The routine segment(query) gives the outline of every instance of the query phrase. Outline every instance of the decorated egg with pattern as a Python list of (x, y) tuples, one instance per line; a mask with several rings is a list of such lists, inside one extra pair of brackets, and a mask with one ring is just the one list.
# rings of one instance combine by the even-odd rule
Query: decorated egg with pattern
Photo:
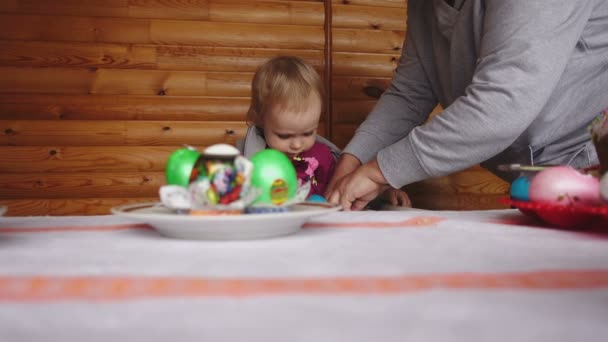
[(252, 186), (258, 188), (261, 192), (253, 204), (281, 205), (295, 196), (297, 190), (298, 182), (295, 168), (287, 156), (278, 150), (270, 149), (265, 149), (254, 154), (251, 158), (253, 166), (251, 181)]

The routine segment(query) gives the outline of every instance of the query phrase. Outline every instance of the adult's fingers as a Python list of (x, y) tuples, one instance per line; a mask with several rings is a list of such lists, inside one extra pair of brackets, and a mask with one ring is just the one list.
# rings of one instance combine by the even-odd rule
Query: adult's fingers
[(410, 207), (412, 206), (411, 201), (409, 197), (405, 192), (401, 201), (401, 206), (406, 207)]
[(349, 200), (347, 196), (342, 195), (340, 199), (340, 204), (342, 207), (344, 211), (350, 211), (352, 206), (352, 201)]
[(326, 197), (329, 203), (336, 204), (340, 204), (340, 194), (338, 190), (336, 189), (327, 195)]
[(398, 198), (398, 205), (402, 206), (403, 207), (411, 207), (411, 201), (409, 197), (406, 192), (399, 190), (396, 195)]
[(332, 178), (328, 184), (324, 194), (324, 197), (329, 198), (337, 191), (336, 188), (337, 185), (341, 178), (339, 179), (335, 177), (332, 177)]
[(388, 190), (387, 193), (388, 201), (391, 205), (396, 206), (399, 204), (399, 197), (396, 192), (397, 191), (392, 190)]
[(358, 199), (354, 201), (351, 206), (351, 209), (356, 211), (364, 209), (365, 207), (369, 202), (369, 201), (361, 199)]

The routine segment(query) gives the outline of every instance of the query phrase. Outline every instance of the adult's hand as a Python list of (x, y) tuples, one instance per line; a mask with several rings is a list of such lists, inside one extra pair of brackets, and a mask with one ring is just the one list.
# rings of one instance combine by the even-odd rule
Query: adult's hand
[(411, 207), (411, 201), (409, 197), (405, 191), (399, 189), (389, 188), (380, 195), (381, 199), (393, 206), (406, 207)]
[(382, 173), (375, 159), (357, 168), (354, 172), (343, 177), (339, 180), (327, 197), (330, 203), (340, 204), (345, 211), (363, 209), (369, 202), (375, 198), (382, 192), (388, 188), (387, 182)]
[(338, 161), (332, 177), (329, 183), (325, 192), (325, 198), (329, 198), (335, 187), (338, 182), (347, 175), (355, 171), (361, 164), (360, 160), (353, 155), (347, 153), (343, 153), (340, 157)]

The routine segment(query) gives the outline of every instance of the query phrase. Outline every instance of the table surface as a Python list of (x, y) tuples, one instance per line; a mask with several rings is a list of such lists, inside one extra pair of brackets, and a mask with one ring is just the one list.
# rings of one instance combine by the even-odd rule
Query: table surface
[(571, 231), (542, 227), (514, 210), (459, 212), (409, 210), (391, 211), (336, 212), (311, 219), (298, 234), (273, 239), (246, 241), (190, 241), (164, 238), (148, 226), (116, 216), (0, 218), (0, 341), (309, 341), (605, 341), (608, 331), (608, 231)]

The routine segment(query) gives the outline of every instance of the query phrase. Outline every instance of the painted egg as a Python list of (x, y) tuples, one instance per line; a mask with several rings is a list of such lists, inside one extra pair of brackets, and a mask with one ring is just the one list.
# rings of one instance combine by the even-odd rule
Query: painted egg
[(547, 208), (539, 208), (535, 213), (546, 222), (558, 226), (572, 228), (583, 227), (591, 220), (591, 216), (585, 213), (560, 210), (554, 206), (568, 206), (579, 207), (599, 204), (601, 200), (599, 193), (599, 180), (591, 175), (584, 174), (569, 166), (559, 166), (546, 169), (538, 173), (532, 180), (530, 184), (529, 194), (531, 202), (537, 202), (543, 204), (547, 204)]
[(529, 193), (530, 181), (529, 177), (525, 176), (520, 176), (511, 184), (510, 191), (510, 195), (513, 199), (521, 201), (529, 201)]
[(192, 172), (196, 163), (200, 156), (200, 153), (193, 148), (189, 147), (190, 148), (182, 148), (175, 151), (171, 154), (166, 164), (165, 173), (167, 184), (172, 185), (181, 185), (179, 186), (187, 187), (191, 180)]
[(298, 184), (295, 168), (287, 156), (281, 152), (273, 149), (266, 149), (257, 153), (250, 158), (253, 165), (253, 170), (251, 180), (251, 185), (261, 190), (261, 193), (253, 204), (263, 203), (267, 204), (280, 205), (284, 203), (295, 196)]
[(203, 150), (203, 155), (207, 157), (235, 157), (239, 154), (239, 150), (235, 147), (231, 145), (225, 144), (216, 144), (211, 146), (210, 146)]
[(324, 203), (328, 201), (322, 196), (318, 194), (311, 194), (307, 199), (307, 201), (311, 202)]
[(570, 206), (579, 205), (597, 205), (601, 203), (599, 192), (599, 180), (591, 175), (584, 174), (569, 166), (556, 166), (544, 170), (540, 172), (530, 181), (529, 196), (532, 201)]

